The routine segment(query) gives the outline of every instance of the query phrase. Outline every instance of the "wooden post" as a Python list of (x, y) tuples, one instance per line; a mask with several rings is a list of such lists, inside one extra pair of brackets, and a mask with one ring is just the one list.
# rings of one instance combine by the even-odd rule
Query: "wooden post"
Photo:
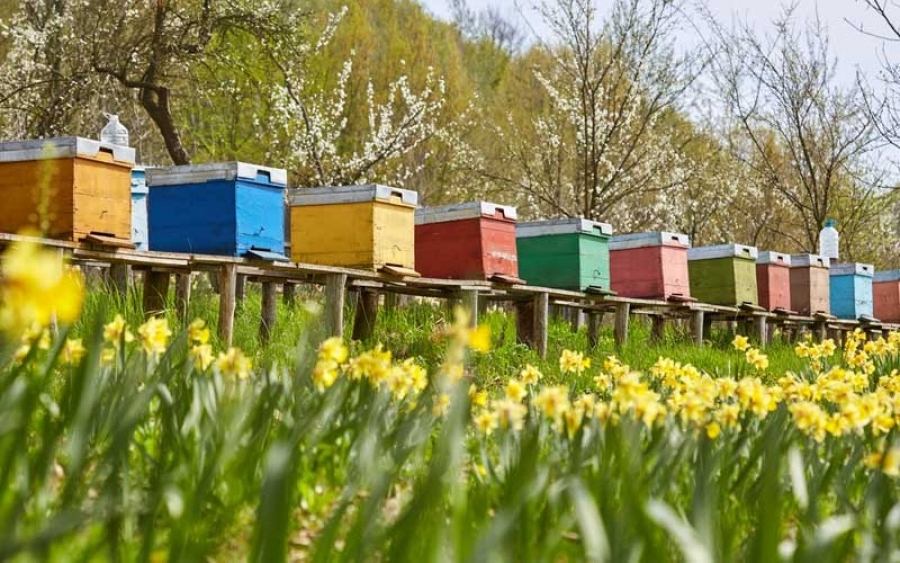
[(816, 339), (820, 342), (824, 341), (827, 337), (827, 321), (823, 320), (820, 320), (814, 323), (814, 328)]
[(343, 319), (345, 295), (345, 289), (347, 278), (347, 274), (329, 274), (325, 276), (326, 280), (325, 297), (326, 301), (325, 306), (325, 324), (328, 337), (334, 336), (343, 337)]
[(234, 318), (236, 305), (236, 292), (237, 264), (223, 264), (217, 277), (218, 281), (220, 298), (219, 311), (218, 334), (222, 343), (226, 348), (231, 347), (233, 339)]
[(760, 346), (764, 346), (767, 344), (768, 332), (767, 320), (766, 316), (761, 314), (753, 317), (754, 331)]
[(191, 295), (191, 273), (176, 274), (176, 280), (175, 303), (178, 316), (183, 321), (187, 321)]
[(533, 315), (534, 325), (533, 331), (535, 342), (535, 348), (541, 359), (545, 359), (547, 354), (548, 340), (549, 308), (549, 293), (539, 293), (534, 298), (534, 317)]
[(515, 303), (516, 324), (517, 334), (517, 342), (528, 345), (530, 347), (535, 347), (535, 337), (534, 330), (535, 324), (534, 317), (535, 301), (533, 299), (526, 301), (519, 301)]
[(269, 341), (276, 322), (277, 310), (277, 288), (275, 283), (270, 281), (263, 281), (261, 288), (261, 317), (259, 329), (259, 338), (261, 342), (265, 343)]
[[(397, 293), (386, 293), (385, 297), (384, 304), (385, 309), (389, 311), (393, 311), (397, 309)], [(452, 309), (452, 302), (451, 304), (451, 311)]]
[(603, 312), (593, 311), (589, 311), (587, 318), (587, 329), (589, 346), (593, 348), (597, 346), (599, 342), (599, 330), (604, 314)]
[(150, 271), (146, 271), (144, 285), (143, 305), (145, 316), (149, 317), (166, 312), (165, 311), (170, 280), (170, 274), (167, 272)]
[(283, 300), (285, 305), (289, 308), (295, 307), (296, 301), (296, 284), (292, 283), (285, 283), (283, 286)]
[(131, 268), (128, 264), (112, 263), (109, 269), (109, 275), (111, 284), (113, 288), (120, 297), (124, 299), (128, 295), (129, 280), (131, 276)]
[(359, 295), (355, 315), (352, 339), (355, 340), (365, 341), (370, 339), (374, 333), (377, 319), (379, 300), (379, 294), (371, 290), (361, 289)]
[(235, 293), (236, 305), (239, 306), (243, 303), (245, 297), (246, 287), (246, 275), (240, 274), (236, 275), (235, 289)]
[(630, 303), (616, 303), (615, 310), (614, 333), (616, 347), (621, 347), (627, 344), (629, 319), (630, 315)]
[(460, 297), (462, 302), (462, 306), (470, 313), (470, 326), (473, 327), (477, 326), (479, 313), (478, 302), (479, 302), (477, 290), (460, 290)]
[(664, 340), (666, 323), (667, 320), (665, 316), (660, 314), (661, 315), (654, 315), (650, 318), (652, 323), (651, 330), (651, 342), (659, 344)]
[(693, 338), (696, 344), (702, 346), (704, 341), (706, 324), (705, 312), (701, 310), (694, 310), (692, 317), (692, 326)]

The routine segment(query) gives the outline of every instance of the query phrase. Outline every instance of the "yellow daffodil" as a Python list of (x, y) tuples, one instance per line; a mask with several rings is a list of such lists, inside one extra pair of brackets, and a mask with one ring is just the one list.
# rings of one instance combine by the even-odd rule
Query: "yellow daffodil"
[(141, 339), (141, 345), (147, 354), (152, 356), (164, 353), (170, 337), (172, 333), (168, 326), (167, 320), (163, 317), (153, 317), (138, 328), (138, 333)]
[(223, 376), (241, 379), (245, 379), (250, 376), (252, 368), (252, 361), (244, 355), (242, 351), (233, 347), (222, 353), (221, 352), (215, 362), (215, 367)]

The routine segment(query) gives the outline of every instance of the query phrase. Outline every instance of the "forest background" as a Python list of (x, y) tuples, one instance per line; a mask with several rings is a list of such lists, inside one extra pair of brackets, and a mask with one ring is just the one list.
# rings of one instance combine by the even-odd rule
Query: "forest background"
[[(437, 19), (414, 0), (9, 0), (0, 4), (0, 139), (22, 139), (69, 135), (96, 137), (108, 113), (117, 113), (129, 129), (142, 165), (162, 165), (237, 160), (288, 168), (292, 187), (380, 182), (416, 190), (426, 206), (480, 199), (518, 206), (521, 219), (579, 216), (612, 223), (616, 232), (675, 231), (689, 234), (695, 246), (732, 241), (784, 252), (815, 251), (825, 218), (839, 221), (842, 259), (874, 263), (878, 269), (900, 268), (900, 194), (895, 156), (900, 137), (900, 66), (884, 50), (881, 72), (840, 80), (827, 29), (819, 19), (802, 18), (787, 4), (776, 22), (763, 32), (742, 21), (722, 21), (702, 4), (677, 0), (548, 0), (535, 6), (544, 31), (537, 39), (506, 13), (462, 0), (450, 0), (452, 21)], [(890, 42), (900, 40), (900, 15), (882, 0), (846, 2), (848, 18), (861, 9), (873, 13), (880, 26), (860, 31)]]

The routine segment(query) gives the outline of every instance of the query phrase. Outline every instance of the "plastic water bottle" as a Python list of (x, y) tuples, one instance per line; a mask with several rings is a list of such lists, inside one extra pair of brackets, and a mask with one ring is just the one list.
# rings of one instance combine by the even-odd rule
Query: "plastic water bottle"
[(124, 146), (129, 146), (129, 134), (127, 129), (121, 124), (117, 115), (107, 114), (108, 122), (102, 129), (100, 133), (100, 142)]
[(836, 222), (832, 219), (826, 220), (824, 228), (820, 231), (819, 250), (819, 254), (834, 261), (838, 260), (839, 234), (834, 225)]

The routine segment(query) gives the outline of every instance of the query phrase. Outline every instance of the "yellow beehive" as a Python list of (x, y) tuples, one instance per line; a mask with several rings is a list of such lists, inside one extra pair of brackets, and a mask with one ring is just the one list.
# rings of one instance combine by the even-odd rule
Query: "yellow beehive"
[(60, 138), (0, 143), (0, 213), (0, 232), (14, 233), (26, 229), (38, 230), (48, 237), (76, 241), (80, 241), (90, 234), (112, 237), (126, 242), (131, 240), (131, 172), (135, 159), (134, 149), (76, 137)]
[(416, 192), (373, 184), (357, 186), (318, 188), (297, 190), (288, 199), (290, 210), (290, 237), (291, 259), (296, 262), (369, 269), (380, 269), (386, 266), (414, 269), (414, 245)]

